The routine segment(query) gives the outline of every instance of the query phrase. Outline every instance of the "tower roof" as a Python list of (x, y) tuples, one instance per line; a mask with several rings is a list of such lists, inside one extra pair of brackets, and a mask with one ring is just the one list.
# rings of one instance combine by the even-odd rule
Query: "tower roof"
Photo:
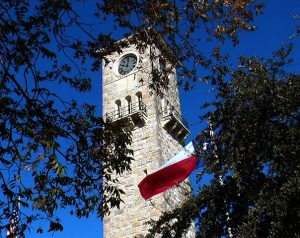
[(122, 50), (122, 48), (129, 46), (130, 44), (134, 44), (136, 45), (138, 50), (142, 50), (146, 48), (146, 46), (151, 45), (155, 45), (164, 55), (170, 62), (174, 64), (175, 67), (183, 66), (181, 62), (171, 48), (166, 42), (161, 35), (161, 34), (154, 29), (149, 27), (150, 28), (145, 28), (141, 29), (138, 33), (132, 34), (123, 39), (117, 41), (113, 43), (113, 47), (109, 49), (105, 50), (100, 50), (100, 51), (103, 55), (104, 56), (110, 54), (114, 52), (118, 52)]

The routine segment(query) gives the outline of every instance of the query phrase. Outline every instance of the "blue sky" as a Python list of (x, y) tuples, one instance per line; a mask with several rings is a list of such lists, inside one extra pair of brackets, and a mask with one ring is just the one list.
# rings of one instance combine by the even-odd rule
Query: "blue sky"
[[(266, 6), (264, 10), (264, 14), (257, 17), (255, 23), (258, 29), (254, 32), (240, 34), (240, 44), (234, 48), (229, 44), (225, 44), (225, 50), (230, 52), (233, 64), (240, 55), (255, 55), (258, 57), (270, 57), (272, 53), (282, 45), (289, 42), (289, 37), (295, 32), (297, 23), (300, 26), (300, 20), (296, 21), (293, 16), (300, 13), (300, 0), (274, 0), (272, 1), (265, 1)], [(74, 216), (70, 216), (66, 211), (60, 210), (56, 213), (61, 219), (65, 229), (62, 232), (37, 234), (35, 227), (26, 237), (49, 237), (60, 238), (64, 237), (81, 238), (103, 238), (102, 224), (101, 220), (94, 215), (86, 219), (78, 219)], [(201, 113), (200, 107), (202, 103), (212, 99), (214, 94), (209, 85), (200, 82), (192, 92), (184, 92), (180, 90), (181, 94), (182, 110), (185, 117), (190, 125), (191, 134), (188, 140), (194, 137), (206, 125), (200, 122), (198, 117)], [(85, 101), (97, 105), (99, 114), (101, 113), (101, 84), (101, 72), (91, 75), (93, 82), (93, 88), (91, 92), (81, 95), (80, 101)], [(293, 40), (296, 43), (293, 55), (296, 61), (289, 66), (288, 70), (299, 72), (300, 38)], [(81, 7), (88, 18), (90, 8), (89, 7), (81, 6)], [(47, 230), (48, 223), (41, 220), (40, 226)], [(87, 4), (84, 0), (82, 4)]]

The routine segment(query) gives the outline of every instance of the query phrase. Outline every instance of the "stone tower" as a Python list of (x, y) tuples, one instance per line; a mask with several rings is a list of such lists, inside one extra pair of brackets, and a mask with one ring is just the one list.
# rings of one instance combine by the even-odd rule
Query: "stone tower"
[[(139, 52), (134, 44), (130, 44), (130, 38), (121, 40), (129, 42), (129, 46), (122, 49), (122, 53), (115, 52), (107, 56), (108, 61), (103, 63), (103, 116), (114, 122), (128, 118), (133, 127), (133, 141), (131, 148), (134, 152), (134, 160), (131, 165), (132, 171), (127, 173), (120, 178), (121, 183), (120, 185), (126, 194), (122, 197), (124, 202), (119, 209), (112, 209), (110, 216), (104, 218), (104, 238), (125, 238), (134, 237), (144, 233), (148, 230), (144, 223), (151, 218), (154, 219), (159, 217), (162, 211), (172, 208), (171, 206), (175, 204), (174, 198), (180, 201), (180, 192), (176, 188), (162, 194), (160, 194), (145, 202), (139, 193), (138, 186), (139, 182), (145, 177), (145, 168), (149, 174), (158, 169), (161, 165), (182, 150), (183, 141), (189, 133), (188, 128), (181, 115), (181, 111), (179, 95), (177, 85), (176, 67), (179, 62), (172, 62), (170, 58), (174, 59), (174, 55), (163, 40), (154, 32), (152, 32), (155, 44), (147, 45), (142, 53)], [(152, 70), (162, 70), (163, 67), (167, 67), (171, 70), (168, 76), (169, 80), (169, 89), (159, 95), (151, 91), (149, 87), (151, 80)], [(168, 201), (172, 196), (172, 202)]]

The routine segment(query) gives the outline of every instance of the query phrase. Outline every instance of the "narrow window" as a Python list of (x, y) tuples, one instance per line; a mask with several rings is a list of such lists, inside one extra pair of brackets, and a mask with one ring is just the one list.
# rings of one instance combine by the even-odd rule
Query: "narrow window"
[(115, 112), (116, 118), (120, 118), (121, 116), (121, 101), (119, 100), (118, 99), (115, 103)]
[(159, 67), (160, 71), (164, 71), (166, 68), (166, 61), (164, 59), (160, 58), (159, 61)]
[(167, 115), (168, 113), (167, 109), (167, 105), (166, 100), (163, 94), (161, 94), (160, 97), (160, 104), (162, 112), (163, 115)]
[(171, 106), (168, 100), (166, 100), (166, 106), (167, 114), (170, 114), (171, 112)]
[(136, 95), (136, 99), (139, 111), (140, 110), (142, 110), (142, 93), (141, 92), (137, 92)]
[(160, 96), (161, 104), (161, 108), (164, 109), (166, 105), (166, 103), (165, 99), (163, 95)]
[(132, 111), (131, 98), (132, 97), (128, 96), (125, 98), (127, 102), (127, 111), (129, 115)]

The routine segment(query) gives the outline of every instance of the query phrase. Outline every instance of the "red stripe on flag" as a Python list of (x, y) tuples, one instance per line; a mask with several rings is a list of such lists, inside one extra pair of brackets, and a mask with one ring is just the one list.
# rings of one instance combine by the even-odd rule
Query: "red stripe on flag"
[(142, 197), (146, 200), (153, 196), (165, 191), (170, 188), (180, 183), (187, 178), (196, 167), (197, 163), (197, 158), (194, 156), (192, 156), (187, 158), (169, 166), (163, 168), (147, 176), (140, 182), (138, 186), (140, 190)]

